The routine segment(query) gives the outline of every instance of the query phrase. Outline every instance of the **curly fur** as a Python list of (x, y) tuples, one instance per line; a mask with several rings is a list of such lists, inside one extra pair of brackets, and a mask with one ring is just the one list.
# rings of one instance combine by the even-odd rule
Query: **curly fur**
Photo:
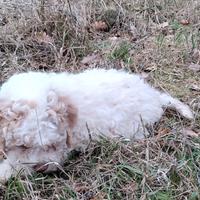
[(94, 69), (77, 74), (63, 73), (51, 73), (31, 72), (18, 74), (11, 77), (8, 81), (4, 83), (0, 91), (0, 149), (6, 159), (2, 159), (0, 166), (0, 180), (5, 180), (22, 168), (28, 169), (26, 171), (38, 170), (45, 171), (51, 171), (56, 168), (51, 166), (45, 167), (41, 167), (43, 164), (50, 162), (62, 164), (68, 152), (76, 148), (81, 147), (88, 142), (91, 136), (97, 139), (102, 134), (111, 138), (122, 136), (126, 138), (132, 138), (139, 139), (144, 137), (148, 133), (145, 128), (146, 125), (152, 125), (160, 119), (163, 113), (165, 108), (169, 107), (175, 109), (188, 119), (192, 119), (193, 115), (188, 106), (176, 99), (165, 93), (162, 93), (148, 85), (140, 76), (121, 71), (114, 70)]

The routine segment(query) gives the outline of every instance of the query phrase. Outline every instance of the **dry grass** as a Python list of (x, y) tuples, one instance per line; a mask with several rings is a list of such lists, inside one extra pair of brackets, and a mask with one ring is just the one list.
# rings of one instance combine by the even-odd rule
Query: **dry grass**
[[(200, 128), (200, 103), (199, 96), (200, 90), (194, 88), (200, 87), (200, 72), (194, 72), (187, 67), (192, 63), (199, 64), (200, 60), (200, 2), (196, 0), (189, 1), (185, 0), (112, 0), (83, 0), (79, 1), (45, 0), (26, 1), (22, 0), (8, 1), (2, 1), (0, 12), (0, 60), (1, 66), (0, 82), (4, 81), (13, 74), (22, 71), (34, 70), (47, 71), (77, 71), (93, 67), (120, 68), (139, 73), (147, 73), (148, 79), (154, 86), (167, 91), (190, 104), (195, 111), (195, 120), (191, 123), (184, 121), (173, 113), (169, 117), (165, 116), (152, 132), (152, 137), (143, 141), (131, 142), (119, 141), (111, 142), (104, 138), (99, 142), (92, 142), (85, 153), (74, 152), (66, 162), (64, 169), (56, 174), (44, 175), (38, 174), (28, 177), (16, 177), (12, 179), (4, 186), (0, 186), (0, 199), (57, 199), (61, 200), (68, 199), (88, 199), (92, 200), (115, 199), (149, 199), (153, 200), (182, 199), (200, 200), (199, 190), (200, 184), (200, 139), (196, 137), (191, 137), (183, 134), (183, 128), (188, 127), (198, 132)], [(93, 22), (103, 20), (110, 24), (109, 30), (100, 32), (94, 29)], [(188, 20), (189, 24), (182, 22)], [(87, 59), (83, 63), (83, 57)], [(106, 12), (110, 9), (115, 11)]]

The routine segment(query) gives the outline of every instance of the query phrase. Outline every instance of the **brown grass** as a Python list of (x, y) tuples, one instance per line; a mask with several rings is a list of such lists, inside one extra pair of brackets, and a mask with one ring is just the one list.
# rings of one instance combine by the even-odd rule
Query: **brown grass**
[[(185, 0), (112, 0), (79, 0), (71, 1), (53, 0), (27, 1), (17, 0), (12, 2), (0, 1), (0, 58), (1, 68), (0, 81), (2, 82), (15, 73), (32, 70), (41, 71), (80, 71), (87, 68), (100, 67), (123, 69), (147, 75), (150, 83), (159, 88), (166, 91), (190, 104), (195, 112), (195, 120), (191, 123), (181, 119), (173, 113), (165, 116), (152, 132), (152, 137), (146, 140), (133, 142), (119, 141), (111, 142), (104, 138), (99, 142), (92, 142), (85, 153), (74, 152), (66, 162), (65, 167), (56, 174), (44, 175), (38, 174), (28, 177), (16, 177), (12, 179), (5, 185), (0, 187), (0, 199), (18, 199), (88, 199), (92, 200), (115, 199), (150, 199), (154, 200), (181, 199), (200, 199), (199, 193), (200, 175), (200, 138), (183, 135), (182, 128), (188, 127), (196, 132), (200, 131), (200, 109), (199, 90), (194, 89), (194, 85), (200, 87), (200, 74), (187, 68), (191, 63), (200, 64), (200, 2), (196, 0), (189, 1)], [(104, 21), (109, 25), (107, 32), (94, 30), (94, 22), (99, 20)], [(187, 20), (190, 24), (184, 24), (182, 20)]]

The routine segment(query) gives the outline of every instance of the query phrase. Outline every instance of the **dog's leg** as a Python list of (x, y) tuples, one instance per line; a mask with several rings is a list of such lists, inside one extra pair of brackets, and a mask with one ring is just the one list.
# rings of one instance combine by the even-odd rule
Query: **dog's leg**
[(0, 163), (0, 183), (5, 183), (14, 173), (13, 169), (9, 161), (10, 160), (4, 159), (6, 160), (1, 160)]

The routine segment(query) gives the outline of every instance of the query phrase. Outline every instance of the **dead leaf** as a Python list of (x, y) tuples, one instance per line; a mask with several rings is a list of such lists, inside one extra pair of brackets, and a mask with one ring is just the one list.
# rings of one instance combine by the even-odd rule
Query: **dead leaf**
[(190, 24), (189, 20), (185, 19), (183, 19), (179, 22), (183, 25), (189, 25)]
[(101, 21), (97, 21), (93, 23), (92, 26), (96, 31), (107, 31), (109, 28), (107, 24), (105, 23), (107, 22)]
[(198, 103), (193, 103), (192, 105), (194, 109), (200, 109), (200, 102), (196, 102)]
[(193, 71), (196, 72), (200, 72), (200, 65), (199, 64), (195, 64), (193, 63), (191, 64), (190, 64), (188, 68)]
[(200, 137), (200, 132), (194, 132), (192, 129), (188, 128), (184, 128), (183, 130), (183, 134), (187, 136), (196, 137)]
[(193, 85), (189, 86), (190, 90), (198, 91), (199, 92), (200, 91), (200, 87), (198, 85), (192, 84)]
[(88, 55), (83, 58), (80, 62), (85, 65), (89, 65), (99, 61), (100, 59), (100, 55), (98, 54), (91, 54), (93, 55)]
[(43, 43), (47, 44), (52, 43), (54, 42), (53, 38), (46, 34), (48, 33), (44, 32), (35, 32), (35, 37), (34, 38), (39, 44)]

